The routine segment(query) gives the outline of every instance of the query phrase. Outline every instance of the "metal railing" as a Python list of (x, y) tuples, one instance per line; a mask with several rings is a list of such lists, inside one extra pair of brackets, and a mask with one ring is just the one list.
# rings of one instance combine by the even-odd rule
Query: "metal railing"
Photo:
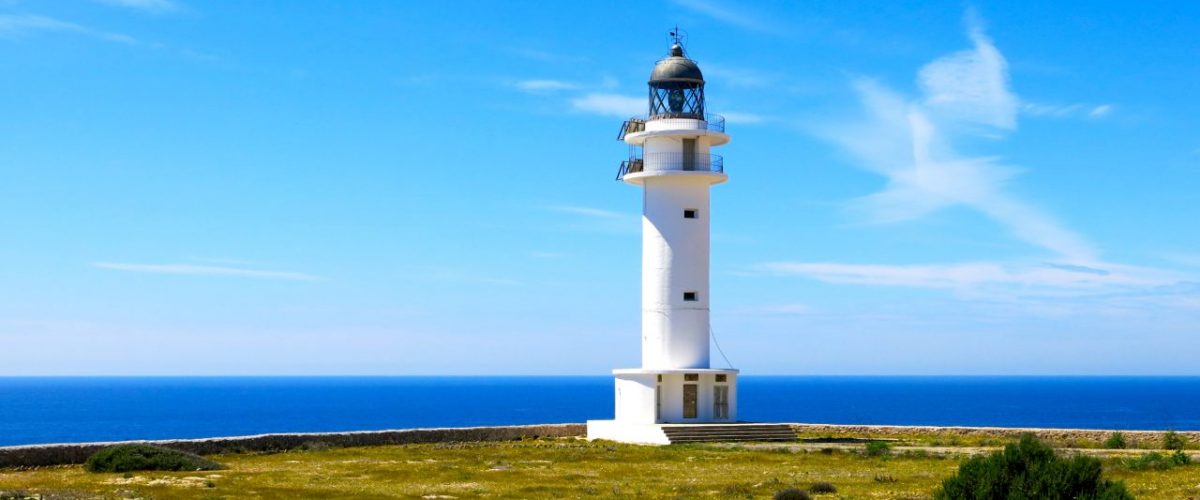
[(725, 126), (726, 120), (722, 115), (707, 113), (702, 118), (698, 115), (686, 114), (660, 114), (648, 116), (635, 116), (623, 122), (617, 140), (623, 140), (627, 134), (645, 131), (647, 121), (657, 121), (666, 120), (677, 121), (680, 128), (687, 129), (707, 130), (725, 133)]
[(620, 164), (616, 179), (622, 180), (626, 175), (646, 171), (691, 171), (724, 173), (723, 156), (712, 154), (656, 153), (649, 153), (644, 155), (632, 154), (630, 158)]
[(632, 133), (640, 132), (645, 130), (645, 119), (637, 117), (633, 117), (623, 122), (617, 140), (620, 141), (624, 140), (626, 135)]

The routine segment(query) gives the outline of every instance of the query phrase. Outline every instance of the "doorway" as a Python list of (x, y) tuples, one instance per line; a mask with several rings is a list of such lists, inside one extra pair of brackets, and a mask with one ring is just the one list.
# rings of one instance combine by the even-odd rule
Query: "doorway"
[(719, 385), (714, 387), (713, 408), (713, 419), (729, 419), (729, 386)]
[(656, 386), (655, 391), (655, 422), (662, 422), (662, 388), (661, 384)]
[(695, 419), (698, 415), (698, 384), (683, 384), (683, 418)]
[(682, 139), (682, 170), (689, 171), (697, 170), (696, 165), (696, 139), (688, 139)]

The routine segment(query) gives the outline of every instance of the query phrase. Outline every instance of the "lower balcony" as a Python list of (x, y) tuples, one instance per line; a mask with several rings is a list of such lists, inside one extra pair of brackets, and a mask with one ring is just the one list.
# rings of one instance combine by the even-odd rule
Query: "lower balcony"
[(648, 153), (643, 155), (633, 156), (621, 163), (616, 179), (621, 181), (626, 175), (645, 172), (669, 172), (673, 171), (684, 172), (690, 171), (724, 173), (723, 159), (720, 155), (710, 154), (661, 153)]

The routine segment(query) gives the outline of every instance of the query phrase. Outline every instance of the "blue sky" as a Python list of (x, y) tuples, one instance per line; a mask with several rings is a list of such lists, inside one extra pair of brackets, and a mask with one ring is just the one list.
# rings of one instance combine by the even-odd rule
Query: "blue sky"
[(688, 50), (706, 72), (710, 110), (726, 115), (733, 142), (722, 150), (731, 182), (713, 188), (713, 327), (728, 359), (747, 374), (1196, 374), (1200, 340), (1200, 63), (1200, 8), (1185, 3), (1005, 2), (631, 2), (204, 2), (193, 0), (20, 1), (0, 1), (0, 321), (1, 374), (600, 374), (639, 363), (640, 192), (612, 179), (626, 148), (614, 139), (622, 118), (642, 111), (647, 73), (667, 49), (666, 32), (677, 23), (688, 33)]

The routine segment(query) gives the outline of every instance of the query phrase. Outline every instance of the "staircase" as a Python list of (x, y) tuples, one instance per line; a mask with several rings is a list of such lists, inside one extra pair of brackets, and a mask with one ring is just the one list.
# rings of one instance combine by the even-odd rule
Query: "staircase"
[(683, 443), (708, 442), (759, 441), (796, 441), (797, 437), (792, 428), (785, 424), (695, 424), (673, 425), (667, 424), (660, 427), (672, 444)]

